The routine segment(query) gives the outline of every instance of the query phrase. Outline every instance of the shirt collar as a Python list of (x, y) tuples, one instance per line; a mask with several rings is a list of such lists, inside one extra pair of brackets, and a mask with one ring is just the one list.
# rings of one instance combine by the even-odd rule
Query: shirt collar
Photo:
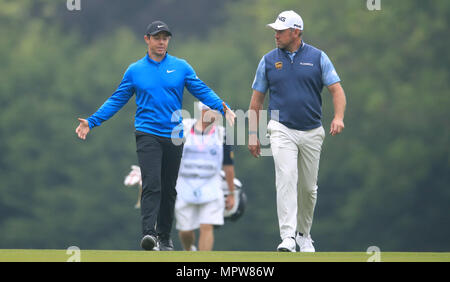
[(282, 50), (289, 55), (293, 55), (295, 56), (304, 46), (304, 41), (302, 40), (300, 45), (298, 49), (296, 51), (292, 52), (286, 50)]

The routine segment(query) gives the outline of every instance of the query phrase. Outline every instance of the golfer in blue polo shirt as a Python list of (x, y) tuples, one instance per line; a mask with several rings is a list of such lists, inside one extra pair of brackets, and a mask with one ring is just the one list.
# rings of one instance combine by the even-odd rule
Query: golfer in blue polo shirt
[(340, 133), (344, 127), (344, 115), (346, 104), (346, 98), (340, 83), (340, 79), (327, 55), (322, 51), (302, 41), (303, 29), (303, 19), (293, 11), (284, 11), (279, 15), (274, 23), (267, 25), (275, 30), (275, 36), (277, 48), (264, 55), (258, 66), (252, 87), (253, 91), (250, 106), (250, 113), (256, 113), (249, 115), (249, 150), (254, 157), (258, 157), (260, 153), (260, 145), (257, 135), (259, 116), (265, 97), (265, 93), (269, 91), (269, 112), (277, 111), (278, 115), (272, 115), (267, 127), (275, 166), (277, 199), (277, 212), (281, 237), (282, 241), (276, 250), (295, 252), (297, 243), (301, 252), (315, 252), (310, 233), (317, 196), (317, 181), (321, 148), (325, 133), (321, 120), (322, 116), (322, 102), (321, 91), (325, 85), (332, 95), (334, 107), (334, 117), (329, 131), (332, 136)]
[(138, 159), (141, 171), (143, 188), (141, 202), (142, 226), (143, 237), (141, 241), (141, 247), (146, 250), (153, 250), (157, 245), (162, 250), (173, 250), (173, 245), (170, 234), (174, 217), (174, 207), (177, 193), (175, 188), (184, 144), (180, 140), (183, 136), (183, 126), (180, 112), (182, 105), (184, 87), (207, 106), (222, 113), (230, 125), (234, 124), (235, 115), (223, 101), (205, 84), (199, 79), (191, 66), (184, 60), (173, 56), (167, 53), (168, 44), (172, 34), (166, 23), (159, 21), (155, 21), (148, 26), (144, 38), (148, 49), (146, 55), (141, 59), (128, 67), (118, 88), (94, 114), (86, 119), (79, 118), (79, 125), (76, 129), (77, 136), (84, 140), (91, 129), (100, 125), (109, 119), (125, 105), (135, 93), (137, 109), (135, 116), (136, 139)]

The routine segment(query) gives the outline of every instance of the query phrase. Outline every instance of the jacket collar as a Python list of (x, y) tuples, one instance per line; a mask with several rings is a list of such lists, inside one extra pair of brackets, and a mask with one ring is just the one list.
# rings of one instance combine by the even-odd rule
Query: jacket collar
[(167, 51), (164, 57), (160, 62), (158, 62), (154, 60), (149, 56), (148, 51), (146, 53), (146, 57), (147, 61), (153, 64), (156, 64), (157, 65), (162, 63), (167, 59), (169, 55)]

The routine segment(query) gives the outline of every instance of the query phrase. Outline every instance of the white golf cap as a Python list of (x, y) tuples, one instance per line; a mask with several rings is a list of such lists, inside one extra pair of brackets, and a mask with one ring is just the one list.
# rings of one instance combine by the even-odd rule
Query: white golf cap
[(199, 101), (197, 104), (197, 106), (200, 111), (205, 110), (210, 110), (210, 107), (209, 107), (201, 102)]
[(268, 26), (276, 30), (284, 30), (289, 28), (300, 29), (298, 30), (303, 30), (303, 21), (301, 17), (295, 12), (291, 10), (287, 11), (284, 11), (279, 14), (275, 22), (267, 25)]

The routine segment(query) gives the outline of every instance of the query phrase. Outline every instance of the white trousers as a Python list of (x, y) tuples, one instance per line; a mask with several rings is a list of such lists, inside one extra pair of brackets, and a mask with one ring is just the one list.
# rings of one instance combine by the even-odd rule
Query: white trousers
[(276, 121), (270, 120), (267, 129), (270, 139), (270, 143), (275, 166), (276, 179), (277, 211), (281, 239), (295, 236), (296, 231), (308, 236), (310, 233), (317, 196), (317, 182), (321, 149), (323, 141), (325, 136), (325, 132), (322, 126), (308, 131), (303, 131), (291, 129)]

